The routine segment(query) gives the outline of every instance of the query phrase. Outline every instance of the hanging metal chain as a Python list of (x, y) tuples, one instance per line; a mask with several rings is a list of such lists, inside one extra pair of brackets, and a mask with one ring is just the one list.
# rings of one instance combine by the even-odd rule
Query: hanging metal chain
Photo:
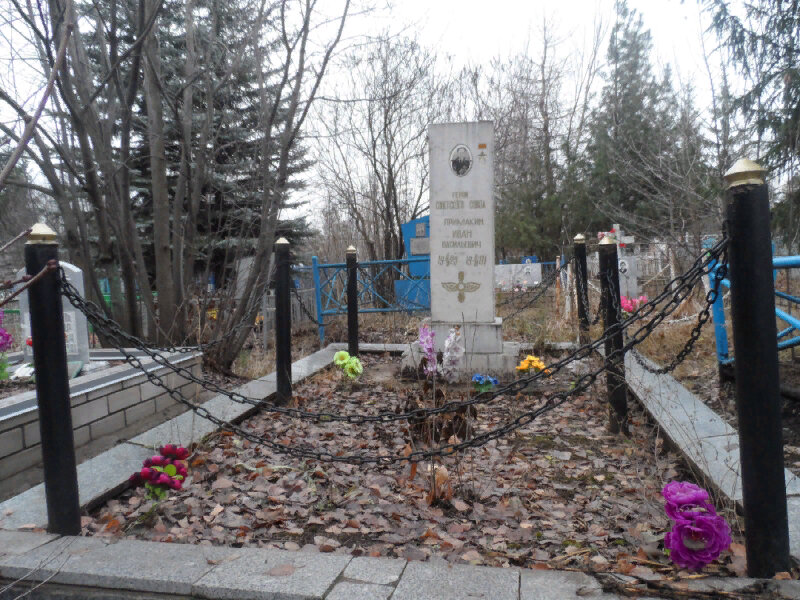
[[(584, 283), (582, 279), (576, 275), (575, 279), (576, 281), (576, 286), (579, 292), (579, 303), (580, 301), (580, 297), (585, 297), (587, 301), (586, 311), (587, 309), (587, 319), (589, 319), (589, 326), (591, 327), (597, 324), (602, 319), (603, 298), (602, 291), (599, 297), (596, 310), (594, 312), (596, 316), (592, 319), (590, 315), (588, 302), (589, 298), (588, 289), (584, 289), (583, 284)], [(587, 270), (587, 284), (588, 282), (588, 268)]]
[[(557, 392), (546, 398), (539, 407), (524, 412), (511, 421), (462, 442), (450, 443), (427, 450), (416, 450), (407, 455), (382, 453), (374, 454), (363, 453), (347, 454), (315, 449), (310, 445), (292, 446), (275, 441), (271, 438), (261, 436), (215, 416), (202, 406), (198, 406), (181, 394), (179, 390), (172, 389), (154, 372), (144, 371), (151, 382), (164, 389), (173, 399), (187, 406), (197, 414), (216, 425), (254, 443), (266, 446), (277, 452), (304, 459), (360, 465), (369, 464), (385, 465), (400, 462), (417, 462), (434, 457), (445, 457), (464, 450), (481, 446), (507, 435), (531, 423), (539, 417), (563, 404), (572, 397), (585, 391), (593, 384), (605, 369), (605, 361), (599, 368), (580, 377), (569, 390)], [(608, 358), (612, 359), (617, 355), (621, 356), (644, 339), (667, 316), (676, 309), (702, 276), (706, 260), (699, 269), (695, 268), (679, 277), (681, 282), (668, 303), (631, 337), (622, 349), (611, 354)], [(499, 395), (520, 384), (522, 380), (516, 380), (493, 395)], [(623, 323), (629, 324), (640, 317), (641, 307)], [(650, 314), (655, 310), (655, 304), (647, 303), (645, 313)], [(583, 347), (588, 350), (601, 340)], [(134, 359), (142, 370), (141, 361)], [(666, 289), (659, 297), (665, 296)]]
[(660, 375), (672, 372), (679, 366), (692, 351), (695, 344), (701, 334), (702, 329), (711, 317), (711, 310), (719, 295), (721, 283), (727, 273), (728, 256), (727, 258), (727, 245), (720, 256), (719, 265), (714, 271), (712, 288), (706, 294), (703, 309), (697, 314), (697, 321), (690, 333), (690, 337), (676, 356), (668, 365), (660, 368), (651, 367), (636, 351), (631, 353), (635, 360), (642, 368), (651, 373)]
[(294, 295), (297, 299), (302, 312), (305, 314), (308, 319), (318, 326), (324, 326), (324, 323), (317, 320), (313, 314), (310, 311), (305, 304), (303, 299), (296, 287), (292, 286), (291, 288)]
[[(188, 369), (170, 363), (167, 358), (147, 347), (141, 340), (123, 331), (119, 325), (109, 318), (94, 304), (85, 300), (61, 274), (62, 292), (76, 308), (85, 314), (96, 327), (103, 327), (112, 339), (123, 341), (146, 354), (156, 363), (199, 385), (205, 389), (227, 397), (235, 402), (255, 406), (266, 411), (317, 422), (329, 422), (336, 421), (358, 424), (423, 419), (427, 417), (451, 412), (468, 406), (487, 403), (504, 394), (515, 394), (534, 382), (549, 375), (543, 371), (517, 379), (492, 391), (480, 393), (467, 400), (449, 402), (434, 408), (420, 408), (404, 413), (383, 412), (378, 414), (339, 414), (328, 412), (310, 412), (295, 408), (280, 406), (223, 389), (215, 383), (197, 377)], [(724, 238), (707, 254), (697, 258), (691, 268), (667, 284), (662, 292), (651, 301), (640, 306), (631, 317), (596, 340), (580, 347), (565, 357), (546, 368), (551, 373), (556, 373), (575, 360), (587, 358), (603, 345), (608, 337), (642, 320), (650, 319), (633, 334), (623, 352), (644, 340), (663, 319), (674, 311), (691, 291), (704, 274), (706, 266), (718, 257), (728, 242)], [(117, 347), (129, 363), (140, 368), (141, 361), (121, 342)], [(665, 300), (669, 301), (658, 311), (658, 305)], [(673, 284), (677, 284), (675, 289), (670, 289)]]

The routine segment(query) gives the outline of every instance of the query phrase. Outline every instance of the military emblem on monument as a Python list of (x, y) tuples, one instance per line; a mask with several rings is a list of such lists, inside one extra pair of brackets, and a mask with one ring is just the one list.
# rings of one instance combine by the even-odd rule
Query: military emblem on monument
[(464, 282), (465, 275), (465, 271), (458, 271), (458, 282), (442, 282), (442, 286), (449, 292), (458, 292), (458, 302), (463, 303), (465, 299), (465, 293), (477, 291), (482, 285), (478, 282)]
[(473, 161), (470, 150), (464, 144), (459, 144), (451, 151), (450, 158), (450, 164), (453, 171), (457, 176), (464, 176), (470, 171)]

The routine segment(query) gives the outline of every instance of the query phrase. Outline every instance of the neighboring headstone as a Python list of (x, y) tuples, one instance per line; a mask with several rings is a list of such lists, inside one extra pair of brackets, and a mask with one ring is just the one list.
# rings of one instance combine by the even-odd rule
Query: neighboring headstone
[(621, 249), (618, 261), (620, 288), (621, 295), (630, 298), (636, 298), (639, 296), (638, 273), (638, 258), (635, 254), (626, 252)]
[[(86, 316), (75, 308), (66, 298), (62, 298), (62, 304), (63, 308), (67, 355), (68, 362), (87, 364), (89, 360), (89, 348), (88, 329)], [(61, 261), (60, 265), (63, 269), (67, 279), (79, 292), (81, 296), (85, 296), (85, 290), (82, 270), (71, 264)], [(27, 339), (31, 336), (31, 326), (28, 294), (26, 290), (19, 297), (23, 336)], [(31, 347), (24, 343), (24, 359), (27, 363), (33, 360)], [(25, 269), (18, 271), (17, 276), (19, 278), (25, 275)]]
[(429, 131), (430, 171), (430, 239), (431, 273), (431, 313), (437, 351), (442, 350), (450, 329), (457, 325), (461, 326), (466, 352), (465, 369), (500, 372), (510, 372), (516, 363), (518, 349), (516, 345), (504, 347), (501, 328), (502, 320), (495, 316), (494, 271), (495, 254), (494, 239), (494, 131), (492, 122), (479, 122), (430, 125)]
[(496, 290), (507, 292), (518, 288), (529, 288), (538, 285), (542, 279), (542, 267), (541, 263), (527, 263), (525, 264), (513, 264), (495, 265), (494, 270), (494, 277)]

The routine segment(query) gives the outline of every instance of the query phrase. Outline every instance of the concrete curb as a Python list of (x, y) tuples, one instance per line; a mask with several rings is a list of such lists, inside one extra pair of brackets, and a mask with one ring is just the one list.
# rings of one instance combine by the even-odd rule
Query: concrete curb
[[(169, 440), (185, 445), (216, 430), (214, 425), (189, 411), (165, 422), (78, 465), (79, 500), (83, 510), (90, 510), (121, 491), (127, 484), (128, 475), (141, 468), (142, 461), (153, 453), (153, 448)], [(45, 528), (47, 524), (44, 484), (40, 484), (0, 504), (0, 529), (17, 529), (24, 526), (31, 528)], [(250, 405), (236, 403), (223, 395), (217, 395), (202, 405), (214, 415), (229, 422), (239, 422), (259, 410)], [(292, 370), (293, 381), (298, 382), (312, 375), (330, 364), (336, 349), (329, 346), (293, 363)], [(235, 391), (247, 397), (266, 399), (272, 396), (276, 389), (275, 373), (271, 373), (263, 377), (240, 386)]]
[[(641, 366), (629, 352), (626, 356), (626, 378), (628, 386), (662, 430), (664, 434), (681, 452), (693, 468), (721, 493), (742, 508), (741, 475), (739, 457), (738, 432), (669, 374), (653, 374)], [(800, 479), (788, 470), (785, 471), (790, 537), (790, 553), (795, 560), (800, 560)], [(640, 358), (653, 368), (658, 368), (657, 364), (638, 354)]]
[[(565, 600), (582, 598), (613, 600), (622, 597), (603, 590), (601, 583), (589, 573), (457, 565), (434, 559), (427, 562), (408, 562), (402, 559), (373, 558), (311, 552), (202, 546), (125, 540), (110, 542), (101, 538), (59, 537), (41, 533), (0, 531), (0, 599), (13, 598), (42, 582), (38, 597), (81, 598), (217, 598), (233, 600), (387, 600), (462, 600), (466, 599), (507, 600)], [(800, 599), (800, 582), (727, 578), (708, 578), (683, 581), (690, 592), (742, 592), (756, 590), (773, 598)], [(633, 581), (630, 577), (606, 575), (623, 582)]]

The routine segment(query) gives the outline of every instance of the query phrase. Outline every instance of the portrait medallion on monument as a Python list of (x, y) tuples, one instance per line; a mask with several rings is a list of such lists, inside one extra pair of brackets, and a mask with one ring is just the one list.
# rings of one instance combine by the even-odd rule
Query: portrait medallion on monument
[(452, 171), (458, 176), (465, 176), (470, 170), (473, 163), (472, 155), (467, 145), (459, 144), (450, 152), (450, 163)]

